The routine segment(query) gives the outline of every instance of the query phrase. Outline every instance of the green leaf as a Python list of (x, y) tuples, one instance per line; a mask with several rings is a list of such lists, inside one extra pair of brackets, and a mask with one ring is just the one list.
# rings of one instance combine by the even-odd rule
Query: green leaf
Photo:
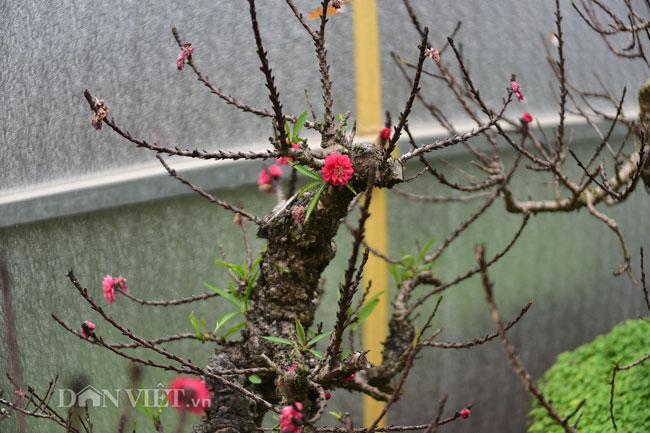
[(217, 320), (216, 326), (214, 331), (215, 335), (221, 327), (230, 320), (234, 317), (241, 313), (237, 311), (236, 312), (232, 312), (225, 315), (221, 317)]
[(413, 341), (413, 348), (415, 348), (417, 346), (419, 339), (421, 331), (420, 330), (418, 327), (415, 327), (415, 333)]
[(307, 222), (311, 214), (315, 208), (322, 193), (327, 185), (328, 184), (324, 183), (323, 184), (317, 191), (311, 201), (307, 209), (305, 216), (305, 223)]
[(275, 343), (290, 345), (293, 345), (293, 343), (289, 340), (285, 338), (270, 336), (263, 336), (262, 338)]
[(369, 316), (379, 303), (379, 296), (385, 292), (383, 290), (375, 295), (365, 303), (359, 312), (357, 318), (357, 322), (351, 325), (350, 327), (354, 332), (360, 324)]
[(262, 259), (262, 255), (259, 255), (251, 267), (252, 272), (254, 269), (253, 275), (249, 277), (247, 285), (246, 291), (243, 302), (245, 311), (248, 311), (248, 301), (254, 284), (260, 271), (259, 265)]
[(241, 265), (237, 264), (231, 264), (221, 260), (216, 259), (215, 263), (223, 266), (228, 268), (232, 270), (245, 279), (247, 277), (247, 273), (245, 268)]
[(435, 240), (435, 238), (431, 238), (424, 246), (418, 255), (416, 263), (421, 263), (425, 256), (428, 250), (431, 246)]
[(248, 303), (253, 286), (256, 278), (259, 272), (259, 270), (257, 270), (249, 281), (246, 288), (246, 291), (243, 302), (244, 311), (248, 311)]
[(331, 335), (333, 331), (329, 331), (329, 332), (321, 334), (318, 335), (314, 337), (307, 342), (306, 347), (309, 347), (313, 345), (319, 341)]
[(203, 338), (203, 335), (200, 331), (200, 325), (198, 321), (194, 316), (194, 312), (192, 311), (189, 316), (192, 325), (194, 329), (195, 333), (199, 338)]
[(231, 328), (224, 334), (224, 338), (226, 338), (236, 332), (246, 324), (246, 320), (243, 320), (243, 321), (237, 324)]
[(308, 349), (310, 353), (311, 353), (318, 358), (321, 359), (323, 358), (323, 354), (320, 352), (316, 350), (312, 349)]
[(409, 268), (413, 267), (414, 263), (415, 263), (413, 255), (407, 254), (406, 254), (400, 260), (404, 267), (408, 269)]
[(341, 113), (338, 113), (337, 116), (337, 120), (339, 124), (340, 126), (341, 124), (341, 128), (345, 133), (347, 130), (347, 122), (344, 124), (342, 124), (344, 117)]
[(388, 267), (389, 272), (393, 277), (398, 285), (401, 283), (401, 282), (399, 278), (400, 273), (399, 266), (398, 264), (389, 264)]
[(345, 349), (342, 355), (342, 359), (346, 359), (350, 354), (351, 350), (350, 347), (349, 347)]
[(309, 183), (303, 187), (300, 191), (298, 195), (298, 198), (302, 197), (303, 194), (315, 187), (323, 183), (323, 181), (319, 180), (320, 181), (316, 181)]
[(339, 412), (339, 413), (331, 411), (328, 413), (338, 419), (341, 419), (342, 417), (342, 413)]
[(293, 129), (293, 134), (291, 138), (292, 143), (293, 142), (298, 138), (301, 131), (306, 121), (307, 116), (309, 111), (305, 110), (299, 117), (297, 120)]
[(294, 161), (289, 161), (292, 167), (298, 171), (299, 172), (315, 180), (322, 181), (322, 180), (319, 175), (307, 168), (299, 164)]
[(248, 379), (251, 383), (258, 384), (259, 384), (262, 382), (261, 378), (257, 375), (255, 374), (253, 374), (249, 376)]
[(278, 263), (276, 263), (276, 266), (281, 272), (286, 273), (290, 273), (290, 270), (284, 267)]
[[(152, 423), (155, 423), (155, 421), (152, 410), (149, 404), (148, 397), (147, 393), (145, 392), (138, 396), (138, 398), (136, 401), (136, 405), (139, 411), (149, 418)], [(142, 396), (142, 402), (140, 396)]]
[(350, 183), (346, 183), (345, 186), (350, 190), (356, 195), (357, 195), (357, 193)]
[(163, 399), (160, 406), (158, 408), (155, 416), (156, 420), (159, 420), (164, 410), (167, 406), (167, 396), (166, 393), (163, 397)]
[(295, 320), (296, 330), (296, 334), (301, 347), (304, 347), (306, 342), (306, 338), (304, 329), (297, 317)]
[(203, 284), (226, 299), (230, 302), (237, 307), (240, 312), (244, 312), (245, 311), (243, 303), (235, 296), (231, 293), (229, 293), (224, 290), (220, 288), (216, 287), (204, 282)]
[(252, 269), (256, 269), (258, 267), (262, 260), (262, 255), (260, 254), (255, 260), (252, 265), (251, 268)]
[(203, 317), (197, 316), (198, 321), (203, 325), (204, 329), (209, 329), (207, 325), (203, 319), (201, 318)]
[(286, 136), (289, 141), (291, 141), (291, 134), (290, 127), (288, 121), (285, 121), (285, 124), (284, 124)]

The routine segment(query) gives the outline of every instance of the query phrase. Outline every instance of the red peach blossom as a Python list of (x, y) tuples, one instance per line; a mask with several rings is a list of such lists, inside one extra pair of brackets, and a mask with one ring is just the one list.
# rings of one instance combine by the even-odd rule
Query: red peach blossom
[(282, 408), (279, 421), (281, 428), (281, 433), (300, 433), (301, 429), (298, 423), (303, 417), (302, 410), (302, 405), (300, 402), (296, 402), (292, 405), (289, 405)]
[(326, 157), (325, 164), (321, 169), (323, 180), (335, 186), (345, 185), (352, 178), (354, 171), (352, 164), (348, 156), (336, 153), (332, 153)]
[(267, 170), (270, 175), (275, 178), (278, 178), (282, 176), (282, 168), (279, 166), (275, 164), (273, 164)]
[(210, 407), (210, 391), (205, 382), (197, 378), (179, 376), (171, 381), (169, 385), (169, 389), (167, 395), (170, 406), (182, 412), (189, 411), (196, 414), (200, 414), (205, 410)]

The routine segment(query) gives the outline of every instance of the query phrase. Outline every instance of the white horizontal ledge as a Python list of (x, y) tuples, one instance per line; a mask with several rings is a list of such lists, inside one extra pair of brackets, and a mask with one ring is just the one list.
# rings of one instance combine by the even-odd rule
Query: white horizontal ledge
[[(73, 179), (65, 182), (41, 185), (30, 188), (0, 194), (0, 227), (8, 227), (42, 220), (139, 203), (193, 193), (187, 186), (170, 177), (166, 170), (157, 162), (150, 164), (127, 168), (114, 173), (108, 173)], [(185, 177), (206, 190), (229, 188), (255, 183), (261, 164), (258, 160), (219, 161), (183, 160), (175, 157), (166, 159), (170, 165)], [(566, 123), (566, 137), (577, 141), (597, 137), (595, 133), (582, 117), (569, 117)], [(443, 128), (412, 127), (414, 138), (422, 144), (445, 138), (449, 135)], [(460, 144), (429, 154), (431, 158), (467, 153), (466, 147)], [(552, 129), (557, 125), (557, 115), (538, 119), (547, 137), (553, 139)], [(462, 133), (472, 130), (476, 124), (464, 124), (456, 127)], [(486, 141), (478, 139), (477, 147), (489, 150)], [(358, 137), (357, 141), (371, 141), (376, 137)], [(598, 122), (601, 131), (606, 132), (608, 125)], [(401, 145), (402, 151), (408, 151), (407, 145)], [(261, 143), (257, 148), (263, 148)]]

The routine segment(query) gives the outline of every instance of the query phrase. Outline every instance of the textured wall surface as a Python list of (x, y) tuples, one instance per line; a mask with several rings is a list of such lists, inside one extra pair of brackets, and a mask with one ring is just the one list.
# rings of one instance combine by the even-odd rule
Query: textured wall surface
[[(231, 1), (214, 2), (198, 1), (186, 5), (167, 1), (124, 1), (91, 3), (66, 0), (54, 7), (39, 1), (7, 2), (0, 3), (0, 36), (5, 47), (0, 55), (4, 101), (0, 116), (3, 150), (0, 154), (0, 191), (23, 188), (152, 162), (146, 151), (129, 146), (113, 134), (90, 128), (90, 112), (82, 96), (84, 88), (107, 101), (117, 122), (133, 134), (165, 145), (194, 148), (227, 149), (250, 144), (263, 145), (270, 133), (269, 122), (242, 113), (207, 92), (190, 71), (176, 71), (175, 60), (178, 50), (169, 28), (177, 25), (182, 37), (195, 45), (195, 60), (203, 72), (220, 88), (250, 105), (269, 106), (251, 31), (247, 5)], [(553, 2), (506, 0), (447, 0), (438, 2), (413, 1), (413, 5), (423, 24), (430, 26), (432, 44), (442, 46), (458, 21), (464, 22), (455, 40), (462, 43), (476, 82), (486, 100), (498, 105), (513, 72), (526, 91), (526, 109), (538, 117), (555, 112), (550, 70), (545, 61), (542, 41), (553, 28)], [(306, 107), (303, 89), (309, 89), (317, 109), (320, 105), (319, 77), (311, 40), (282, 2), (259, 2), (259, 21), (286, 112), (300, 114)], [(566, 2), (562, 2), (566, 15), (564, 22), (569, 78), (584, 87), (598, 85), (592, 74), (595, 70), (618, 93), (625, 84), (636, 89), (647, 77), (647, 71), (638, 63), (615, 60)], [(409, 22), (404, 8), (399, 1), (379, 1), (384, 107), (398, 114), (410, 90), (389, 55), (393, 50), (412, 62), (416, 59), (419, 39)], [(351, 10), (330, 20), (328, 47), (334, 85), (335, 111), (355, 110), (354, 90), (355, 86)], [(431, 96), (453, 119), (464, 119), (450, 92), (432, 78), (423, 84), (424, 94)], [(428, 126), (425, 112), (418, 104), (411, 123)], [(295, 2), (305, 12), (315, 6), (312, 2), (304, 0)]]

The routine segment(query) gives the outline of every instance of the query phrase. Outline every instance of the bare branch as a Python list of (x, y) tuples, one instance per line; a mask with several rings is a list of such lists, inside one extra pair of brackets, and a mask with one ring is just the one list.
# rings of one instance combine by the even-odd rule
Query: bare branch
[(259, 218), (222, 200), (216, 198), (188, 180), (178, 173), (168, 165), (160, 155), (157, 155), (157, 157), (166, 170), (169, 172), (170, 176), (177, 178), (179, 181), (188, 186), (193, 190), (210, 201), (226, 209), (241, 215), (249, 219), (258, 225), (262, 222)]
[(527, 391), (531, 393), (546, 410), (551, 417), (568, 433), (578, 433), (576, 429), (568, 425), (567, 421), (562, 418), (557, 412), (550, 401), (548, 401), (539, 389), (532, 378), (525, 370), (514, 347), (508, 338), (504, 327), (501, 320), (501, 315), (494, 300), (492, 283), (489, 280), (485, 258), (485, 245), (478, 245), (476, 248), (476, 254), (479, 264), (482, 282), (486, 292), (488, 305), (492, 313), (492, 317), (497, 329), (511, 364), (516, 374), (519, 376)]

